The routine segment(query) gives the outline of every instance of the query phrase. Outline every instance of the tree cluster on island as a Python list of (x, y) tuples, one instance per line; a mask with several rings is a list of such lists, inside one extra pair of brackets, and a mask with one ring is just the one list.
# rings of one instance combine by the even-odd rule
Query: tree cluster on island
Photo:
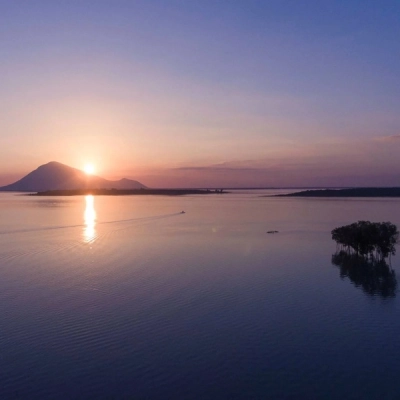
[[(399, 235), (396, 225), (389, 222), (375, 223), (368, 221), (359, 221), (349, 225), (343, 226), (332, 230), (332, 239), (336, 241), (337, 245), (336, 253), (332, 255), (332, 264), (340, 268), (340, 274), (341, 278), (349, 278), (352, 283), (357, 287), (361, 287), (366, 294), (374, 296), (377, 295), (383, 298), (392, 297), (396, 297), (397, 287), (397, 282), (395, 272), (390, 265), (390, 256), (396, 253), (396, 245), (398, 241)], [(389, 265), (385, 260), (389, 256)]]
[(393, 255), (397, 252), (395, 246), (398, 242), (399, 232), (396, 226), (390, 222), (375, 223), (368, 221), (359, 221), (348, 225), (336, 228), (331, 232), (332, 239), (336, 241), (338, 247), (337, 250), (344, 250), (349, 253), (354, 253), (361, 256), (377, 260), (383, 260), (389, 256)]

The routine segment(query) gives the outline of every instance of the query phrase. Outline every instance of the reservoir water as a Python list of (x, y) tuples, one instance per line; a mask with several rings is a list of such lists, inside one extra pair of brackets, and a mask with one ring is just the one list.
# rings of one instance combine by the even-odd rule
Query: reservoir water
[[(390, 221), (400, 226), (400, 199), (317, 199), (262, 197), (275, 191), (236, 191), (230, 194), (201, 196), (33, 197), (10, 194), (0, 194), (0, 398), (81, 399), (133, 398), (138, 399), (398, 399), (400, 395), (399, 373), (400, 369), (400, 317), (398, 289), (395, 278), (387, 283), (365, 276), (348, 275), (331, 261), (336, 248), (330, 234), (333, 228), (359, 220)], [(400, 275), (400, 258), (392, 257), (392, 268)], [(280, 233), (267, 234), (272, 229)]]

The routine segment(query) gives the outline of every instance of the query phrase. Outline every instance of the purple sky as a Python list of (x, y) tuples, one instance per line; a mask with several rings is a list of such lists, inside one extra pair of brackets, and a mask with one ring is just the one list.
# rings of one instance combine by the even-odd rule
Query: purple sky
[(11, 183), (40, 165), (55, 160), (81, 169), (87, 162), (95, 164), (98, 174), (111, 179), (126, 177), (137, 179), (149, 186), (165, 187), (216, 186), (400, 186), (400, 41), (400, 1), (359, 0), (303, 1), (208, 0), (78, 1), (0, 1), (0, 185)]

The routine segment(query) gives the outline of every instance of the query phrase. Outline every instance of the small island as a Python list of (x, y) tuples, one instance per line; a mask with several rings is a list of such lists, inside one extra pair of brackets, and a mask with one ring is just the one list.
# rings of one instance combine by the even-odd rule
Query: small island
[[(399, 233), (396, 226), (389, 222), (375, 223), (368, 221), (359, 221), (355, 223), (337, 228), (332, 231), (332, 239), (336, 241), (337, 245), (336, 253), (332, 255), (332, 264), (340, 268), (340, 275), (342, 279), (347, 278), (357, 287), (361, 287), (366, 294), (373, 296), (377, 295), (383, 298), (395, 297), (397, 290), (397, 283), (395, 271), (391, 267), (390, 256), (396, 253), (395, 245), (398, 243)], [(389, 256), (389, 265), (385, 260)]]
[(29, 194), (31, 196), (79, 196), (92, 195), (96, 196), (100, 195), (105, 196), (138, 195), (158, 195), (171, 196), (194, 195), (223, 194), (229, 193), (221, 189), (212, 190), (208, 189), (157, 189), (141, 188), (139, 189), (94, 189), (90, 190), (88, 189), (66, 190), (53, 190), (45, 191)]
[(383, 187), (379, 188), (375, 187), (371, 187), (369, 188), (358, 188), (336, 189), (322, 189), (308, 190), (292, 193), (275, 195), (274, 197), (339, 197), (395, 197), (400, 197), (400, 187)]
[(348, 225), (336, 228), (331, 232), (332, 238), (337, 244), (337, 251), (345, 251), (348, 253), (354, 253), (359, 256), (380, 261), (396, 253), (395, 245), (398, 243), (399, 233), (396, 226), (390, 222), (375, 223), (368, 221), (359, 221)]

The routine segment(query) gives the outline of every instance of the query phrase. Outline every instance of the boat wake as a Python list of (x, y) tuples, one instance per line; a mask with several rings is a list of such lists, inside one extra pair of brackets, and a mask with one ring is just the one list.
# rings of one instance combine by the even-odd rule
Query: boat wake
[[(74, 228), (83, 228), (87, 226), (87, 224), (83, 223), (82, 224), (66, 225), (48, 226), (33, 228), (18, 229), (14, 230), (0, 231), (0, 235), (8, 235), (22, 233), (40, 232), (45, 231), (58, 230)], [(178, 213), (165, 214), (147, 217), (137, 218), (122, 219), (118, 220), (104, 221), (96, 221), (96, 226), (100, 225), (115, 224), (121, 224), (135, 222), (149, 222), (169, 218), (183, 214), (183, 212), (176, 212)]]

